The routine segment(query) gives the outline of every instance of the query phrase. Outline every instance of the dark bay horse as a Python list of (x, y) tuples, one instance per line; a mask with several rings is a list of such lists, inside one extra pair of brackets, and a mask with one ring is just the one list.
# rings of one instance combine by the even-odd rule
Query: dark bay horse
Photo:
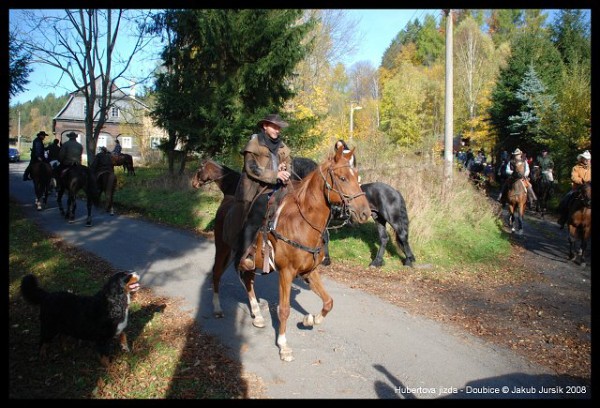
[(516, 163), (514, 172), (511, 179), (507, 181), (511, 183), (508, 190), (507, 196), (508, 212), (509, 210), (508, 223), (509, 227), (511, 227), (511, 231), (519, 235), (523, 235), (523, 228), (524, 214), (527, 201), (527, 189), (525, 185), (525, 180), (523, 179), (525, 166), (523, 161), (517, 161)]
[(35, 201), (36, 209), (39, 211), (46, 207), (49, 193), (51, 188), (52, 174), (52, 168), (50, 164), (46, 162), (34, 162), (30, 168), (30, 174), (34, 187), (35, 197), (36, 197)]
[[(395, 233), (396, 242), (405, 255), (404, 266), (411, 266), (416, 261), (408, 240), (409, 222), (405, 202), (400, 192), (389, 185), (381, 182), (377, 182), (360, 185), (371, 208), (373, 218), (376, 223), (380, 242), (380, 246), (376, 256), (368, 266), (379, 267), (384, 264), (383, 257), (389, 238), (387, 230), (387, 224), (391, 225)], [(192, 178), (192, 187), (198, 188), (207, 183), (214, 182), (218, 185), (224, 195), (234, 195), (240, 176), (239, 172), (207, 158), (201, 164)], [(304, 178), (318, 167), (317, 163), (310, 158), (294, 157), (292, 165), (292, 179), (299, 180)], [(328, 230), (325, 230), (325, 256), (321, 265), (331, 264), (328, 248), (329, 236)]]
[(584, 267), (586, 264), (584, 256), (591, 233), (592, 227), (591, 208), (592, 199), (591, 182), (586, 182), (573, 193), (574, 195), (569, 204), (567, 221), (569, 236), (569, 259)]
[(126, 171), (128, 175), (135, 175), (135, 171), (132, 156), (128, 154), (122, 153), (117, 155), (113, 154), (112, 156), (113, 166), (122, 166), (124, 171)]
[[(322, 323), (325, 317), (333, 308), (333, 300), (324, 287), (319, 273), (316, 269), (324, 258), (323, 235), (330, 217), (332, 205), (346, 206), (352, 218), (357, 222), (363, 223), (367, 221), (370, 215), (369, 205), (358, 183), (358, 171), (350, 166), (351, 153), (346, 155), (340, 148), (335, 154), (319, 165), (318, 169), (299, 182), (292, 182), (289, 186), (267, 228), (258, 234), (256, 257), (256, 265), (262, 265), (263, 271), (270, 266), (279, 273), (279, 302), (278, 309), (279, 327), (277, 341), (280, 357), (284, 361), (294, 360), (291, 347), (287, 344), (286, 333), (287, 321), (290, 314), (290, 300), (292, 280), (298, 276), (302, 277), (322, 300), (322, 309), (318, 315), (309, 314), (304, 317), (303, 324), (309, 326)], [(231, 249), (224, 239), (224, 225), (235, 198), (226, 194), (217, 212), (215, 223), (215, 262), (213, 268), (213, 304), (215, 316), (223, 317), (219, 299), (219, 287), (220, 279), (232, 258)], [(263, 328), (265, 324), (254, 290), (255, 270), (239, 273), (248, 294), (254, 326)]]
[[(99, 206), (99, 195), (97, 187), (90, 170), (87, 166), (81, 165), (76, 165), (67, 169), (58, 179), (58, 184), (57, 201), (61, 215), (65, 216), (69, 223), (73, 223), (75, 218), (75, 214), (77, 198), (77, 193), (81, 190), (85, 193), (86, 197), (87, 215), (86, 226), (92, 226), (92, 216), (91, 218), (92, 205)], [(62, 200), (65, 190), (68, 195), (66, 213), (63, 207)]]
[(533, 168), (531, 175), (532, 187), (537, 198), (536, 205), (536, 212), (540, 214), (543, 219), (547, 210), (547, 204), (554, 192), (554, 184), (552, 170), (550, 170), (543, 172), (540, 167), (536, 165)]
[(98, 195), (102, 195), (104, 192), (105, 200), (105, 204), (104, 208), (111, 216), (114, 215), (114, 206), (113, 201), (116, 188), (117, 184), (117, 178), (114, 171), (105, 170), (98, 173), (94, 175), (96, 183), (98, 190)]

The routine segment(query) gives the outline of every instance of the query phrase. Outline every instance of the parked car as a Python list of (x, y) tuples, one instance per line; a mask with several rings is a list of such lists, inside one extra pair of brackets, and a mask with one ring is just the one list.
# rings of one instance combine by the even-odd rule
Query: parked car
[(15, 148), (10, 148), (9, 146), (8, 159), (9, 157), (9, 162), (20, 162), (20, 152)]

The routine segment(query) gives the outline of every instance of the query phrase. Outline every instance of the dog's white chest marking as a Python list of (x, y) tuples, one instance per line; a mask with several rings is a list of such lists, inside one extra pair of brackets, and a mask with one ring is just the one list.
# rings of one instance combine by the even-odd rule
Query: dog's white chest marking
[(117, 329), (117, 335), (121, 334), (122, 331), (127, 327), (128, 319), (128, 313), (129, 309), (128, 307), (130, 303), (130, 295), (128, 292), (127, 297), (127, 306), (125, 310), (125, 313), (124, 318), (122, 322), (118, 324)]

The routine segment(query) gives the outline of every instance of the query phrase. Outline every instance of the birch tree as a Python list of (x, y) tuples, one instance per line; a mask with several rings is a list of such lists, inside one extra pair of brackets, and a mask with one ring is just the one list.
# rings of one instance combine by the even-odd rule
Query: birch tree
[[(62, 74), (55, 84), (57, 88), (65, 75), (74, 89), (83, 93), (87, 107), (84, 120), (85, 128), (85, 147), (88, 157), (94, 157), (99, 134), (107, 119), (109, 111), (115, 103), (113, 92), (117, 79), (125, 77), (135, 54), (148, 45), (149, 39), (145, 38), (141, 30), (127, 33), (125, 22), (139, 22), (139, 28), (143, 27), (150, 11), (126, 11), (122, 9), (81, 9), (67, 10), (21, 10), (14, 29), (25, 50), (33, 56), (31, 62), (56, 68)], [(117, 44), (129, 40), (129, 47), (127, 54), (117, 51)], [(133, 34), (133, 39), (123, 38), (125, 34)]]

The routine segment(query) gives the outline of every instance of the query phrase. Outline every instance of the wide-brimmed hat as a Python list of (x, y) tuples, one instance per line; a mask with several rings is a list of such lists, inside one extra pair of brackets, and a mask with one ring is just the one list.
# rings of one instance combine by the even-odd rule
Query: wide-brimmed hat
[(37, 136), (39, 137), (40, 136), (48, 136), (48, 135), (45, 131), (42, 131), (38, 132)]
[(578, 155), (578, 159), (584, 159), (591, 160), (591, 155), (589, 151), (587, 150), (582, 153)]
[(71, 132), (66, 135), (69, 139), (73, 139), (78, 137), (78, 136), (75, 132)]
[(512, 153), (512, 155), (518, 155), (522, 154), (522, 151), (518, 148), (516, 148)]
[(262, 127), (263, 123), (271, 123), (281, 128), (284, 128), (288, 126), (288, 123), (282, 120), (281, 117), (277, 114), (269, 114), (264, 118), (257, 123), (257, 127)]

